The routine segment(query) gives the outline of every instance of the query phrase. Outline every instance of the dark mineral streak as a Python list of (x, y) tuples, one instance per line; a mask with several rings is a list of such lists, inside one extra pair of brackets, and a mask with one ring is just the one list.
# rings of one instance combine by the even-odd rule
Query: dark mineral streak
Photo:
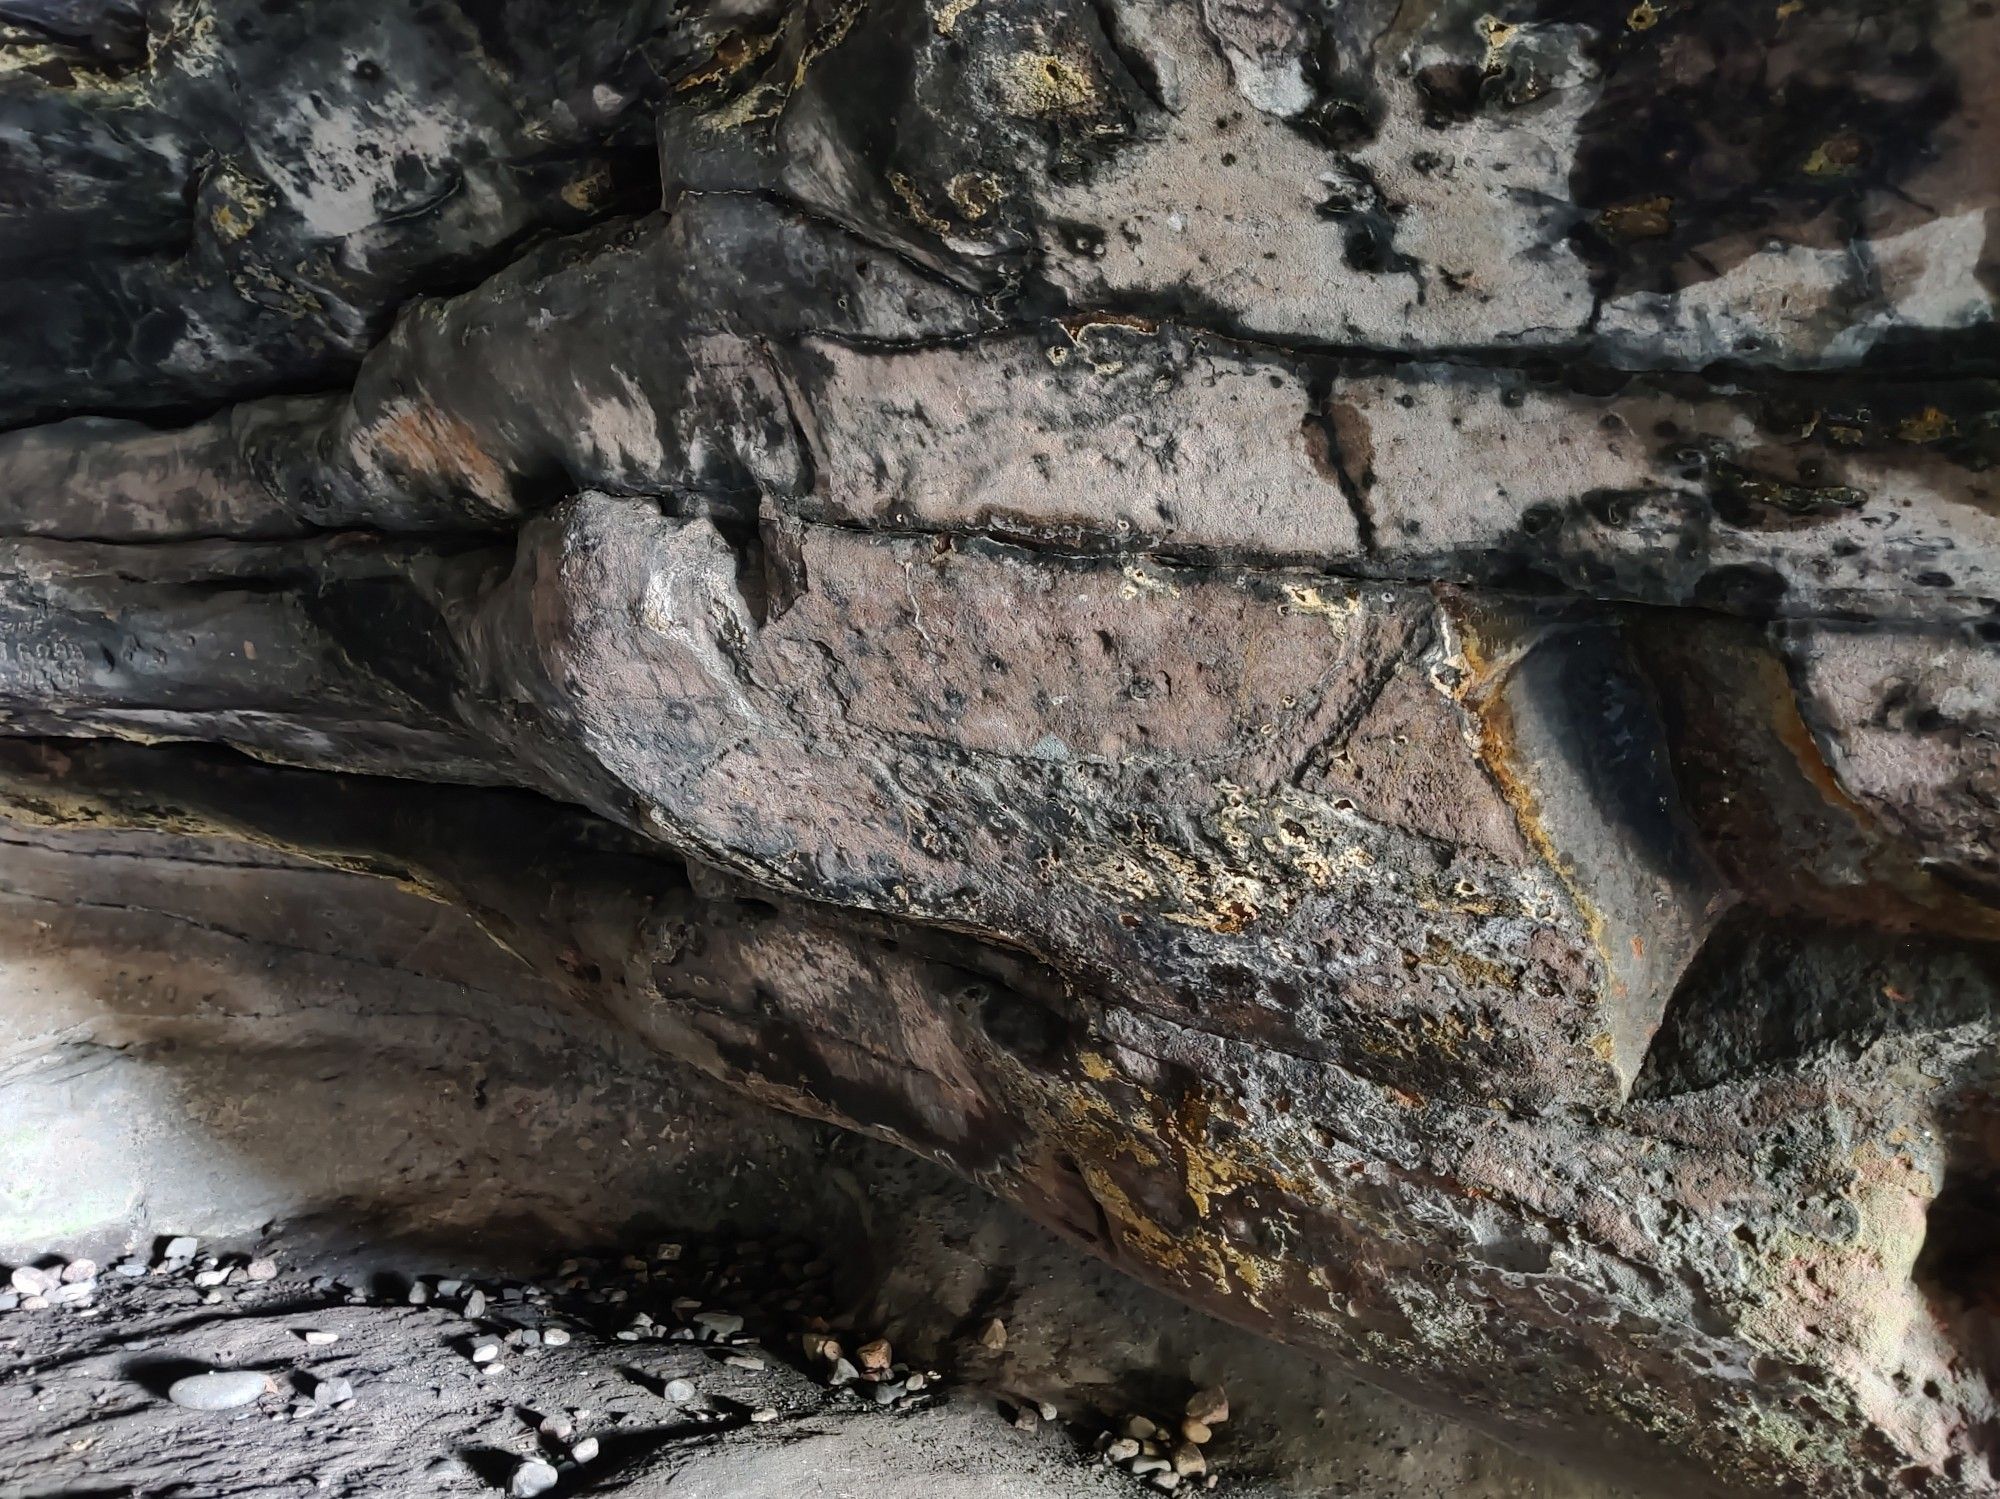
[(1461, 4), (1454, 0), (747, 0), (399, 5), (0, 1), (0, 421), (0, 797), (13, 816), (211, 830), (414, 881), (459, 904), (604, 1016), (764, 1100), (932, 1155), (1148, 1281), (1513, 1430), (1545, 1429), (1724, 1488), (1843, 1495), (2000, 1493), (2000, 1079), (2000, 338), (1994, 333), (2000, 17), (1989, 3)]

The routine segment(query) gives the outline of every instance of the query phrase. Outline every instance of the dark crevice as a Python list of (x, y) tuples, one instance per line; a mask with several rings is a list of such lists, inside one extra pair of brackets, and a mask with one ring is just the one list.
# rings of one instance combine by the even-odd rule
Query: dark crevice
[(1757, 1076), (1798, 1069), (1814, 1057), (1853, 1060), (1884, 1040), (1919, 1037), (2000, 1013), (2000, 947), (1844, 926), (1742, 907), (1720, 921), (1678, 983), (1630, 1090), (1634, 1101), (1659, 1100)]

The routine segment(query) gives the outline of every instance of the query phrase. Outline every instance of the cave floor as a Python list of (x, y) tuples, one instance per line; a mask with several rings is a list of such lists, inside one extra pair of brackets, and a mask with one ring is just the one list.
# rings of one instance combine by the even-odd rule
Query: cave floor
[[(188, 1276), (103, 1277), (90, 1315), (62, 1306), (6, 1314), (0, 1330), (0, 1491), (10, 1495), (182, 1494), (247, 1499), (264, 1496), (506, 1492), (525, 1462), (547, 1461), (552, 1494), (932, 1496), (936, 1499), (1012, 1499), (1141, 1491), (1137, 1481), (1093, 1465), (1088, 1451), (1058, 1430), (1018, 1431), (990, 1398), (961, 1389), (918, 1398), (904, 1409), (881, 1409), (864, 1390), (830, 1388), (770, 1349), (659, 1341), (624, 1343), (586, 1318), (550, 1317), (498, 1299), (478, 1318), (455, 1306), (376, 1297), (350, 1303), (346, 1290), (297, 1268), (271, 1281), (226, 1288), (224, 1305), (209, 1305)], [(182, 1409), (166, 1396), (176, 1378), (211, 1368), (265, 1373), (264, 1394), (231, 1410)], [(567, 1345), (520, 1347), (517, 1324), (573, 1329)], [(500, 1356), (480, 1364), (471, 1354), (481, 1336), (502, 1338)]]

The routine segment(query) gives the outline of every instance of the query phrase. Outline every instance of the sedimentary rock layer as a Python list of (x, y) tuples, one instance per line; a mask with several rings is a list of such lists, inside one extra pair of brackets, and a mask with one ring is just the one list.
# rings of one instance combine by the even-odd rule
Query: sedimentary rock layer
[(2000, 927), (1995, 651), (2000, 640), (1999, 353), (1992, 326), (1996, 18), (1981, 6), (1317, 5), (1269, 0), (885, 0), (695, 7), (312, 8), (311, 20), (196, 0), (0, 20), (5, 259), (23, 288), (0, 395), (0, 767), (18, 816), (214, 828), (417, 882), (461, 904), (597, 1011), (764, 1100), (923, 1151), (1178, 1295), (1510, 1423), (1547, 1423), (1725, 1485), (1953, 1494), (1996, 1487), (1994, 1032)]

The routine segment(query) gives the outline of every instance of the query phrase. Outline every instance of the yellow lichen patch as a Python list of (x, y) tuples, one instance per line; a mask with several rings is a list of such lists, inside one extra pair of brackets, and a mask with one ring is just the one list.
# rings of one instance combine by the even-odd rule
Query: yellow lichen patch
[(774, 84), (763, 83), (747, 91), (741, 96), (703, 119), (703, 127), (716, 133), (740, 129), (781, 114), (789, 96), (788, 91)]
[(579, 211), (588, 211), (596, 207), (609, 196), (612, 180), (609, 168), (599, 163), (566, 184), (561, 190), (561, 197), (566, 204)]
[(946, 0), (932, 11), (934, 27), (939, 36), (948, 38), (953, 35), (958, 21), (978, 4), (980, 0)]
[(294, 318), (306, 318), (323, 310), (321, 302), (313, 292), (297, 287), (264, 265), (251, 262), (230, 273), (231, 283), (246, 301), (285, 312)]
[(1180, 598), (1180, 591), (1166, 580), (1136, 565), (1127, 565), (1123, 571), (1126, 580), (1120, 589), (1120, 598), (1132, 600), (1146, 595), (1168, 598)]
[(1627, 15), (1626, 23), (1629, 29), (1635, 31), (1644, 31), (1652, 29), (1661, 19), (1661, 11), (1648, 0), (1641, 0)]
[[(1256, 1305), (1259, 1291), (1283, 1273), (1282, 1267), (1248, 1252), (1216, 1231), (1204, 1228), (1169, 1230), (1157, 1222), (1129, 1195), (1105, 1162), (1125, 1153), (1147, 1166), (1158, 1166), (1160, 1156), (1134, 1139), (1134, 1125), (1113, 1114), (1108, 1104), (1086, 1089), (1065, 1090), (1058, 1100), (1076, 1107), (1070, 1118), (1049, 1120), (1054, 1132), (1069, 1146), (1085, 1185), (1118, 1240), (1116, 1248), (1156, 1270), (1191, 1284), (1201, 1282), (1228, 1296), (1240, 1290)], [(1223, 1164), (1211, 1157), (1202, 1171)], [(1142, 1091), (1140, 1099), (1160, 1102)]]
[(1803, 164), (1802, 170), (1808, 175), (1819, 177), (1836, 177), (1849, 175), (1866, 159), (1867, 149), (1865, 141), (1854, 132), (1840, 132), (1821, 141), (1813, 150)]
[(1287, 909), (1289, 901), (1249, 871), (1226, 867), (1165, 844), (1143, 829), (1134, 829), (1128, 844), (1082, 849), (1072, 865), (1074, 877), (1089, 888), (1126, 903), (1149, 908), (1162, 920), (1226, 935), (1239, 933), (1255, 923), (1267, 908)]
[(950, 233), (950, 224), (928, 209), (915, 185), (907, 175), (901, 172), (891, 172), (888, 181), (909, 214), (919, 225), (933, 233), (941, 236)]
[(1497, 72), (1502, 66), (1503, 53), (1519, 34), (1519, 26), (1490, 14), (1479, 17), (1474, 26), (1487, 48), (1483, 63), (1484, 71)]
[(1087, 313), (1066, 315), (1057, 321), (1074, 341), (1095, 329), (1126, 329), (1149, 334), (1158, 331), (1158, 321), (1135, 314), (1095, 311)]
[(440, 477), (497, 506), (509, 502), (508, 478), (499, 464), (479, 446), (475, 432), (463, 421), (430, 405), (409, 401), (396, 402), (365, 433), (366, 440), (414, 475)]
[(985, 172), (964, 172), (954, 176), (946, 186), (947, 195), (968, 220), (979, 220), (1000, 203), (1002, 196), (1002, 185), (997, 177)]
[(1053, 53), (1021, 52), (1006, 58), (999, 67), (997, 78), (1002, 107), (1015, 116), (1041, 118), (1090, 112), (1100, 104), (1097, 86), (1090, 70)]
[(818, 29), (808, 40), (802, 49), (793, 76), (792, 87), (795, 91), (803, 82), (808, 71), (817, 61), (844, 41), (866, 8), (868, 0), (846, 0)]
[(1426, 935), (1426, 944), (1423, 952), (1415, 956), (1415, 961), (1428, 966), (1445, 969), (1455, 974), (1463, 983), (1476, 988), (1495, 988), (1513, 992), (1519, 988), (1520, 972), (1501, 963), (1467, 952), (1448, 943), (1439, 933), (1431, 932)]
[(1288, 602), (1282, 608), (1282, 612), (1319, 616), (1337, 624), (1346, 625), (1357, 615), (1360, 606), (1358, 597), (1351, 593), (1332, 599), (1325, 597), (1315, 585), (1287, 584), (1282, 588)]
[(1672, 232), (1671, 210), (1674, 202), (1670, 197), (1660, 195), (1611, 206), (1600, 213), (1596, 222), (1605, 233), (1621, 239), (1662, 238)]
[[(1482, 1022), (1476, 1028), (1459, 1015), (1450, 1013), (1438, 1014), (1416, 1011), (1404, 1015), (1371, 1017), (1360, 1043), (1364, 1050), (1376, 1057), (1409, 1059), (1458, 1058), (1469, 1039), (1492, 1040), (1492, 1030)], [(1423, 1101), (1420, 1096), (1397, 1089), (1388, 1089), (1388, 1096), (1407, 1107), (1419, 1107)]]
[(1930, 406), (1898, 423), (1897, 434), (1901, 440), (1914, 444), (1927, 444), (1957, 434), (1957, 424), (1945, 413), (1934, 406)]
[(1108, 1082), (1118, 1075), (1117, 1071), (1107, 1059), (1097, 1052), (1084, 1051), (1079, 1054), (1079, 1063), (1085, 1073), (1093, 1082)]
[(217, 235), (226, 241), (239, 241), (248, 236), (270, 209), (274, 198), (270, 188), (262, 181), (231, 163), (223, 166), (210, 181), (220, 200), (210, 211), (210, 221)]

